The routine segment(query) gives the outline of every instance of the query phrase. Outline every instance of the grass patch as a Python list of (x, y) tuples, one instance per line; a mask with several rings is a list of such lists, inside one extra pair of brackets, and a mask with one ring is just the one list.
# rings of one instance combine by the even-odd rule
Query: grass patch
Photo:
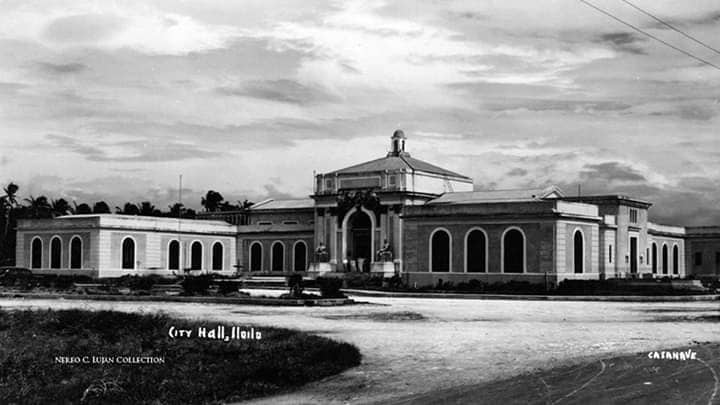
[[(278, 393), (332, 375), (359, 364), (362, 356), (354, 346), (314, 335), (285, 329), (257, 327), (262, 333), (262, 340), (234, 340), (229, 342), (199, 339), (172, 339), (167, 336), (170, 325), (196, 331), (199, 326), (215, 327), (218, 323), (211, 324), (174, 319), (166, 315), (125, 313), (111, 311), (53, 310), (0, 311), (0, 403), (17, 403), (32, 404), (59, 403), (196, 404), (230, 402)], [(116, 364), (60, 364), (55, 361), (56, 356), (164, 356), (165, 364), (128, 365)]]

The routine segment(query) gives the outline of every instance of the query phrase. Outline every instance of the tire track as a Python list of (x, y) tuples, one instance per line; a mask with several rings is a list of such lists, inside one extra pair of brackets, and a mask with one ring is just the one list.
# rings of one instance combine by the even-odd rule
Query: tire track
[(591, 383), (597, 378), (604, 373), (605, 369), (606, 369), (606, 365), (603, 360), (600, 360), (601, 366), (601, 370), (595, 375), (579, 387), (564, 396), (551, 404), (554, 405), (572, 396), (586, 387)]

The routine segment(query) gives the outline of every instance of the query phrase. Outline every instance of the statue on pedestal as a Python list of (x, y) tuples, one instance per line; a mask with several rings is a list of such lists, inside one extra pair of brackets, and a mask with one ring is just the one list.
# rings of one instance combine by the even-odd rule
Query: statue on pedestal
[(382, 248), (378, 250), (376, 254), (377, 258), (378, 261), (385, 262), (390, 262), (393, 260), (393, 256), (392, 249), (386, 238), (382, 247)]
[(321, 263), (322, 262), (328, 262), (329, 260), (329, 254), (324, 244), (321, 242), (315, 251), (315, 262)]

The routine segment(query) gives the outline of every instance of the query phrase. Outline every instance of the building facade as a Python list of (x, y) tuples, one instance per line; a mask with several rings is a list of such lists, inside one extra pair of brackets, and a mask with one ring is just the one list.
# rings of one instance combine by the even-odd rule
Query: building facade
[(51, 220), (28, 220), (18, 223), (17, 264), (41, 272), (75, 272), (110, 278), (126, 274), (171, 274), (179, 272), (259, 273), (282, 274), (299, 271), (322, 273), (366, 272), (384, 276), (399, 274), (412, 285), (436, 284), (439, 280), (456, 282), (474, 279), (490, 282), (517, 280), (553, 284), (566, 279), (596, 279), (618, 277), (718, 277), (720, 273), (720, 227), (685, 227), (654, 224), (648, 220), (649, 202), (621, 195), (566, 196), (557, 186), (538, 189), (475, 191), (471, 178), (412, 157), (406, 150), (407, 137), (400, 129), (393, 134), (389, 151), (383, 157), (331, 172), (316, 174), (313, 193), (306, 199), (262, 201), (243, 211), (202, 213), (200, 220), (137, 217), (107, 214), (67, 216)]

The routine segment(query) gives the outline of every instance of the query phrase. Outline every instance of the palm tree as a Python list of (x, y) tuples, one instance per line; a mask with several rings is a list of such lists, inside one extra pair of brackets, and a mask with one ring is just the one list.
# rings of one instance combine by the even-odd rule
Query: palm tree
[(24, 200), (29, 203), (28, 210), (28, 216), (35, 219), (42, 218), (52, 218), (52, 208), (46, 196), (41, 196), (34, 198), (31, 194), (30, 198)]
[(213, 190), (209, 190), (205, 197), (201, 197), (201, 203), (204, 207), (206, 212), (213, 212), (218, 210), (220, 206), (224, 199), (220, 193)]
[(17, 185), (12, 182), (2, 189), (6, 193), (0, 199), (0, 214), (2, 214), (2, 232), (0, 235), (0, 264), (4, 265), (14, 263), (15, 247), (15, 236), (10, 234), (11, 226), (10, 228), (11, 219), (16, 217), (12, 212), (18, 208), (18, 204), (16, 198), (16, 194), (19, 188)]
[(137, 205), (134, 204), (129, 202), (126, 202), (122, 208), (116, 206), (116, 214), (133, 215), (140, 215), (140, 210)]
[(139, 213), (139, 215), (146, 216), (161, 216), (161, 211), (154, 206), (151, 202), (147, 201), (143, 201), (138, 207)]
[(11, 211), (17, 207), (16, 193), (20, 187), (11, 182), (7, 186), (3, 188), (5, 195), (0, 198), (0, 212), (2, 212), (3, 218), (3, 234), (2, 232), (3, 241), (7, 238), (9, 227), (10, 217)]
[(73, 208), (65, 199), (61, 198), (56, 200), (52, 200), (50, 205), (52, 218), (53, 217), (75, 214)]
[(180, 218), (183, 214), (185, 210), (184, 205), (180, 203), (176, 203), (168, 207), (169, 209), (168, 215), (169, 217)]
[(196, 213), (193, 209), (185, 208), (183, 204), (179, 203), (176, 203), (168, 207), (170, 211), (166, 215), (170, 217), (179, 218), (196, 219)]

